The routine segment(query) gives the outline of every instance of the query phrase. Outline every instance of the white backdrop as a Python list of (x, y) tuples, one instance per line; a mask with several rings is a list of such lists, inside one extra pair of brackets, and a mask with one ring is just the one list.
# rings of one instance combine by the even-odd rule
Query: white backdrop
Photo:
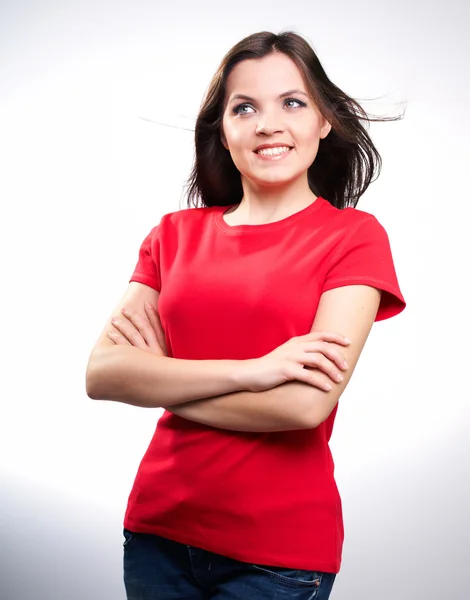
[(311, 42), (331, 79), (353, 97), (381, 99), (363, 104), (367, 110), (396, 115), (399, 101), (408, 102), (404, 121), (371, 125), (371, 133), (385, 162), (382, 173), (358, 205), (376, 215), (388, 231), (401, 287), (408, 303), (405, 313), (389, 321), (376, 324), (350, 385), (341, 400), (332, 444), (345, 513), (346, 535), (343, 565), (331, 600), (427, 600), (468, 598), (470, 433), (467, 351), (470, 331), (464, 283), (468, 276), (468, 158), (470, 84), (468, 74), (470, 8), (461, 0), (451, 0), (439, 6), (424, 2), (335, 2), (328, 9), (325, 2), (258, 1), (254, 3), (107, 1), (9, 1), (0, 3), (0, 159), (2, 314), (0, 477), (1, 504), (0, 597), (4, 600), (124, 600), (121, 569), (122, 519), (132, 481), (161, 411), (93, 401), (84, 393), (87, 357), (109, 314), (125, 290), (143, 238), (163, 214), (183, 207), (183, 186), (193, 161), (193, 133), (151, 123), (148, 119), (190, 128), (208, 83), (225, 52), (242, 37), (259, 30), (296, 30)]

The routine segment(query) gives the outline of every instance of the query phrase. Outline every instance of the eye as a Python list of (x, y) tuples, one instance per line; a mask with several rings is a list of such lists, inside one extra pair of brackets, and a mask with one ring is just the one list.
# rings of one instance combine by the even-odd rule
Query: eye
[[(302, 107), (305, 107), (306, 105), (305, 103), (297, 99), (293, 98), (288, 98), (285, 100), (285, 104), (292, 103), (298, 103), (296, 104)], [(296, 108), (296, 107), (291, 105), (289, 108)]]
[(252, 109), (252, 108), (249, 104), (243, 103), (245, 104), (236, 105), (238, 106), (234, 107), (233, 112), (236, 114), (244, 115), (249, 113), (244, 110), (249, 108)]

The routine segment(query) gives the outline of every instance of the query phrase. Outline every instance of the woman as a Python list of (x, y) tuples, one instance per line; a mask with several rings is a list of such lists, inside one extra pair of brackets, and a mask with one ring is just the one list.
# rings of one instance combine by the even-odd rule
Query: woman
[(128, 599), (316, 598), (327, 600), (340, 567), (343, 538), (341, 503), (334, 479), (334, 467), (329, 446), (338, 400), (350, 379), (374, 321), (394, 316), (404, 308), (386, 232), (373, 216), (354, 207), (380, 165), (380, 158), (360, 120), (368, 119), (358, 104), (330, 82), (309, 44), (297, 34), (263, 32), (246, 37), (227, 53), (212, 81), (195, 125), (196, 158), (189, 185), (188, 208), (164, 216), (144, 240), (128, 289), (92, 351), (86, 376), (89, 397), (165, 409), (136, 476), (124, 521), (124, 578)]

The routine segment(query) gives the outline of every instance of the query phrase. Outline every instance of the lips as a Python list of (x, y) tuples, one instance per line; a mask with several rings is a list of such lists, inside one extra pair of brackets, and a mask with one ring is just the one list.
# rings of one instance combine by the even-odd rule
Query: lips
[(287, 151), (283, 151), (279, 152), (270, 149), (266, 150), (262, 150), (258, 152), (253, 152), (256, 156), (258, 161), (270, 163), (277, 163), (288, 158), (291, 154), (293, 148), (289, 148)]
[(279, 143), (275, 144), (262, 144), (255, 148), (254, 152), (257, 153), (261, 150), (270, 149), (282, 149), (286, 148), (290, 150), (293, 147), (288, 144)]
[(273, 146), (266, 148), (262, 148), (255, 152), (258, 158), (266, 160), (279, 160), (289, 155), (292, 149), (290, 146)]

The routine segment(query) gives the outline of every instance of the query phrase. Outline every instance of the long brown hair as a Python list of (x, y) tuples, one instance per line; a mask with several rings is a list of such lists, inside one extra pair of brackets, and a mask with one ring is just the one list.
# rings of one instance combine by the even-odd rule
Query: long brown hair
[(326, 138), (320, 140), (318, 152), (314, 161), (308, 170), (308, 184), (313, 193), (324, 198), (337, 208), (354, 207), (371, 182), (379, 176), (382, 164), (381, 157), (374, 145), (363, 123), (368, 125), (370, 121), (385, 121), (402, 119), (402, 115), (395, 117), (370, 117), (357, 101), (350, 97), (330, 81), (313, 49), (305, 39), (296, 33), (288, 31), (277, 34), (266, 32), (255, 33), (238, 42), (224, 57), (209, 86), (198, 115), (195, 128), (195, 159), (187, 184), (187, 207), (210, 206), (224, 206), (239, 203), (243, 195), (241, 176), (230, 155), (221, 142), (221, 127), (227, 78), (237, 64), (248, 59), (260, 59), (273, 52), (283, 53), (293, 60), (305, 78), (307, 90), (321, 113), (328, 120), (332, 127)]

